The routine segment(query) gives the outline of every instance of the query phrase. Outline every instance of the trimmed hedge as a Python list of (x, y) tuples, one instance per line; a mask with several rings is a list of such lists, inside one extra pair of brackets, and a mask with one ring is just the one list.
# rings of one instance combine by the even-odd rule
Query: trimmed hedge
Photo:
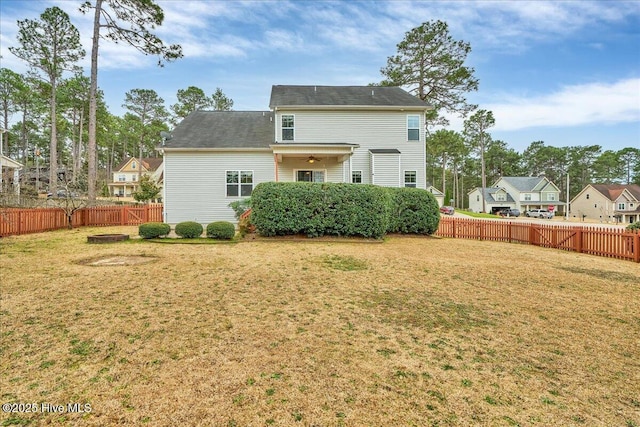
[(193, 221), (187, 221), (179, 223), (175, 226), (175, 233), (179, 236), (185, 238), (195, 238), (200, 237), (203, 232), (203, 228), (201, 224)]
[(420, 234), (430, 235), (436, 232), (438, 228), (440, 219), (439, 206), (433, 194), (425, 190), (416, 188), (402, 187), (404, 188), (386, 188), (390, 193), (391, 197), (390, 216), (390, 220), (389, 227), (387, 231), (391, 233)]
[(149, 239), (161, 237), (166, 236), (170, 233), (171, 229), (170, 225), (168, 224), (156, 222), (151, 222), (139, 225), (139, 235), (144, 239)]
[(206, 228), (206, 234), (208, 238), (230, 240), (235, 236), (235, 228), (233, 224), (229, 222), (225, 221), (219, 221), (208, 224)]
[(389, 223), (390, 193), (380, 186), (357, 184), (288, 182), (269, 182), (257, 185), (252, 194), (252, 222), (260, 234), (267, 236), (305, 234), (311, 238), (324, 235), (357, 236), (380, 238), (386, 233)]

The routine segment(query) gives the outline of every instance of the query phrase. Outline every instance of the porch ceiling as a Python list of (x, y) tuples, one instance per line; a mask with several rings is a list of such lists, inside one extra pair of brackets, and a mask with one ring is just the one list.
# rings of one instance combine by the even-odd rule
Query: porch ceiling
[(288, 143), (284, 144), (273, 144), (269, 146), (280, 163), (283, 157), (296, 157), (301, 158), (310, 156), (329, 157), (335, 157), (337, 162), (342, 162), (348, 159), (353, 153), (354, 149), (359, 148), (359, 145), (355, 144), (315, 144)]
[(355, 148), (359, 148), (359, 144), (313, 144), (291, 143), (284, 144), (271, 144), (270, 147), (274, 154), (289, 155), (297, 155), (301, 156), (308, 155), (332, 155), (339, 156), (352, 153)]

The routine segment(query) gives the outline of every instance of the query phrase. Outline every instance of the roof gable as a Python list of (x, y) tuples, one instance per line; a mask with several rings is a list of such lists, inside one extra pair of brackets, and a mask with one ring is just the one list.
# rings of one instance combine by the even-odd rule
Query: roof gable
[(623, 192), (627, 192), (637, 200), (640, 201), (640, 186), (635, 184), (590, 184), (593, 188), (604, 196), (611, 201), (615, 201), (621, 196)]
[(412, 108), (425, 110), (430, 108), (428, 104), (398, 87), (356, 86), (307, 86), (273, 85), (269, 108), (290, 107), (394, 107)]
[[(147, 158), (143, 158), (139, 162), (137, 157), (128, 157), (119, 164), (115, 169), (115, 170), (120, 172), (125, 171), (139, 172), (138, 171), (140, 163), (145, 171), (154, 171), (159, 168), (163, 161), (163, 157)], [(136, 163), (136, 169), (131, 168), (131, 164), (135, 161)]]

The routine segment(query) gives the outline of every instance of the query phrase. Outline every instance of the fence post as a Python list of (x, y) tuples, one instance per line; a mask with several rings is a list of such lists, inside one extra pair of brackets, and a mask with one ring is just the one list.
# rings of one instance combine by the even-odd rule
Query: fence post
[(634, 260), (636, 263), (640, 263), (640, 232), (636, 232), (634, 236), (634, 242), (633, 246), (634, 256)]
[(578, 228), (573, 230), (577, 231), (576, 232), (576, 239), (575, 246), (576, 252), (581, 253), (582, 253), (583, 249), (582, 230), (581, 228)]
[(121, 224), (122, 226), (126, 225), (126, 217), (128, 216), (127, 213), (127, 207), (123, 205), (121, 208)]
[(142, 222), (145, 223), (149, 222), (149, 207), (151, 207), (147, 204), (144, 205), (143, 213)]
[(452, 237), (455, 238), (457, 237), (457, 232), (456, 234), (457, 228), (457, 222), (456, 218), (452, 218)]
[(18, 233), (19, 235), (22, 234), (22, 210), (18, 210)]

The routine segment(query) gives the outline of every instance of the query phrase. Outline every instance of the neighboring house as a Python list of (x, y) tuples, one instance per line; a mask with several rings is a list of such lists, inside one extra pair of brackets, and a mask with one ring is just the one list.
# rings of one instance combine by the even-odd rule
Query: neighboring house
[[(0, 193), (8, 190), (10, 185), (13, 187), (13, 192), (16, 196), (20, 194), (20, 170), (22, 170), (23, 166), (22, 164), (4, 155), (0, 155)], [(0, 145), (2, 142), (0, 139)]]
[(160, 149), (164, 156), (165, 175), (164, 196), (165, 222), (172, 223), (191, 220), (205, 224), (217, 220), (235, 221), (233, 210), (228, 207), (231, 202), (249, 197), (257, 184), (270, 181), (288, 181), (366, 183), (385, 186), (426, 188), (424, 115), (430, 106), (398, 87), (338, 86), (272, 86), (269, 111), (196, 111), (182, 121)]
[(426, 186), (427, 191), (431, 192), (434, 196), (437, 202), (438, 202), (438, 206), (441, 207), (445, 204), (444, 201), (445, 195), (439, 190), (429, 183), (427, 183)]
[(483, 196), (486, 204), (486, 212), (495, 213), (507, 208), (518, 209), (523, 213), (533, 209), (547, 209), (562, 214), (567, 203), (560, 201), (560, 189), (546, 177), (502, 177), (497, 180), (492, 187), (483, 189), (475, 188), (468, 193), (469, 201), (469, 209), (475, 212), (481, 212), (483, 208)]
[(614, 222), (631, 223), (640, 221), (640, 186), (633, 184), (624, 185), (622, 184), (589, 184), (576, 196), (571, 200), (570, 207), (570, 212), (573, 217), (593, 219), (606, 222)]
[(138, 183), (142, 175), (150, 175), (157, 185), (162, 186), (163, 176), (163, 160), (161, 157), (155, 158), (145, 158), (139, 159), (135, 157), (130, 157), (117, 166), (113, 172), (113, 180), (108, 185), (110, 195), (120, 197), (132, 197), (132, 195), (138, 188)]

